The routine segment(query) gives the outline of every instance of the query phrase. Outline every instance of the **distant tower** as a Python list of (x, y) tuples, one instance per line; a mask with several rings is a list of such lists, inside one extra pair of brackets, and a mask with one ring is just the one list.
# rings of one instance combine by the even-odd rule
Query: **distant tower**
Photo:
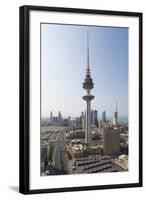
[(85, 125), (84, 127), (85, 121), (85, 115), (83, 111), (81, 114), (82, 120), (81, 118), (82, 122), (81, 121), (82, 125), (82, 130), (85, 130)]
[(86, 111), (81, 113), (82, 119), (82, 130), (84, 130), (85, 132), (86, 128)]
[(105, 123), (106, 121), (106, 111), (103, 111), (102, 114), (102, 122)]
[(62, 116), (60, 110), (58, 113), (58, 122), (61, 123), (62, 121)]
[(53, 121), (53, 114), (51, 110), (50, 115), (50, 123), (54, 122)]
[(118, 125), (118, 114), (117, 101), (116, 104), (116, 111), (114, 112), (113, 121), (113, 125), (116, 126)]
[[(70, 116), (68, 116), (67, 121), (67, 126), (70, 126)], [(64, 120), (62, 119), (63, 124), (64, 122)]]
[(86, 110), (86, 126), (85, 139), (85, 143), (88, 144), (91, 142), (91, 103), (90, 103), (93, 98), (94, 100), (94, 96), (90, 94), (90, 91), (94, 86), (92, 79), (90, 75), (89, 60), (89, 40), (88, 31), (87, 34), (87, 66), (85, 79), (83, 83), (83, 87), (86, 91), (87, 93), (83, 98), (86, 102), (87, 105)]
[(97, 127), (98, 127), (98, 111), (97, 110), (93, 110), (93, 125)]

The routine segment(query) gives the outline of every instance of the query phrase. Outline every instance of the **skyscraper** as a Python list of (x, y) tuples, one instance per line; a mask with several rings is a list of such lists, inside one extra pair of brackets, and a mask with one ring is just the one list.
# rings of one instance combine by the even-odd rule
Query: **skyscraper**
[(53, 121), (53, 114), (51, 110), (50, 115), (50, 123), (54, 122)]
[(116, 126), (118, 125), (118, 115), (117, 102), (116, 103), (116, 111), (114, 112), (113, 121), (113, 125)]
[(107, 155), (118, 155), (120, 152), (120, 134), (118, 129), (116, 129), (109, 127), (104, 127), (103, 125), (103, 137), (104, 153)]
[(102, 114), (102, 122), (105, 123), (106, 121), (106, 111), (103, 111)]
[(84, 112), (81, 113), (82, 119), (82, 130), (85, 130), (86, 128), (86, 113)]
[(83, 97), (83, 98), (86, 102), (86, 128), (85, 139), (85, 143), (88, 144), (91, 142), (91, 100), (94, 99), (94, 96), (90, 94), (90, 90), (93, 89), (94, 85), (92, 79), (90, 75), (89, 60), (89, 40), (88, 31), (87, 33), (87, 66), (85, 79), (83, 83), (83, 87), (86, 91), (87, 94), (84, 96)]
[(93, 110), (93, 125), (97, 127), (98, 127), (98, 111), (97, 110)]
[(58, 113), (58, 122), (61, 123), (62, 123), (62, 116), (60, 110)]

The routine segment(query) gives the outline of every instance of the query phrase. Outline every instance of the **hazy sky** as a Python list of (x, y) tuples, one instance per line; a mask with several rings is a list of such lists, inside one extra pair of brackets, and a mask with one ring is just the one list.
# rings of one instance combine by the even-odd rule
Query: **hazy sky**
[(44, 117), (49, 116), (50, 111), (53, 111), (53, 115), (57, 115), (58, 111), (61, 111), (63, 116), (79, 116), (81, 112), (87, 108), (85, 102), (82, 98), (85, 92), (82, 86), (85, 77), (85, 73), (87, 62), (87, 29), (89, 33), (90, 63), (91, 74), (94, 84), (94, 88), (90, 91), (95, 97), (91, 105), (92, 109), (97, 109), (100, 117), (102, 111), (106, 109), (107, 115), (111, 116), (115, 110), (115, 103), (118, 102), (118, 111), (120, 116), (127, 116), (128, 110), (128, 28), (118, 28), (91, 26), (62, 25), (48, 24), (42, 24), (41, 27), (41, 115)]

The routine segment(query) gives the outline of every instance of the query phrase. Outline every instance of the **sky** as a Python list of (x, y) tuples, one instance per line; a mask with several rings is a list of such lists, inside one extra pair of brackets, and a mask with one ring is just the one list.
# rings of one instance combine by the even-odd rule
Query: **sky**
[(91, 90), (91, 94), (95, 96), (91, 103), (91, 108), (97, 110), (100, 118), (102, 112), (105, 110), (108, 116), (112, 116), (115, 111), (117, 100), (118, 106), (118, 110), (119, 116), (128, 116), (128, 28), (101, 27), (97, 26), (87, 26), (55, 24), (41, 24), (41, 117), (48, 117), (51, 110), (55, 116), (60, 110), (64, 117), (70, 116), (73, 117), (78, 117), (86, 108), (86, 104), (82, 97), (87, 92), (81, 87), (84, 80), (87, 63), (87, 30), (89, 34), (89, 53), (91, 76), (95, 87)]

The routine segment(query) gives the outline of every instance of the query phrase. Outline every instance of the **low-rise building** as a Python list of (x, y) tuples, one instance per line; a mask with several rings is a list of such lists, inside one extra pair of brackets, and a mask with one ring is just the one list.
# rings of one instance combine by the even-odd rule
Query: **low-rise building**
[(115, 162), (125, 170), (128, 170), (128, 156), (124, 154), (120, 155), (117, 160), (116, 158), (115, 161)]

